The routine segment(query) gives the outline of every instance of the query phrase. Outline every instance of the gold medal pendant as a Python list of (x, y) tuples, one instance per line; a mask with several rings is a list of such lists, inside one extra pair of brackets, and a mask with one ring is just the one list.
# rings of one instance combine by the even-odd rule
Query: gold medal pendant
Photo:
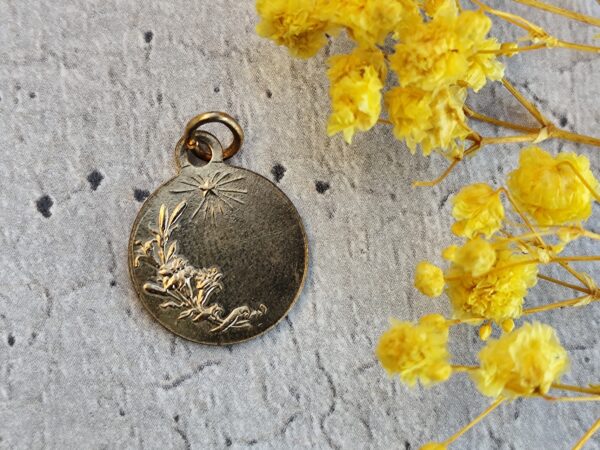
[[(307, 240), (299, 214), (287, 196), (267, 179), (251, 171), (227, 165), (222, 161), (240, 150), (244, 134), (236, 120), (223, 113), (204, 113), (191, 120), (176, 147), (177, 175), (157, 189), (144, 203), (133, 225), (129, 246), (129, 271), (135, 289), (142, 302), (157, 321), (177, 335), (199, 343), (219, 345), (238, 343), (262, 334), (282, 319), (300, 294), (307, 273), (308, 253)], [(216, 137), (198, 128), (211, 121), (225, 124), (233, 134), (233, 143), (225, 151)], [(199, 165), (199, 159), (209, 160), (205, 165)]]

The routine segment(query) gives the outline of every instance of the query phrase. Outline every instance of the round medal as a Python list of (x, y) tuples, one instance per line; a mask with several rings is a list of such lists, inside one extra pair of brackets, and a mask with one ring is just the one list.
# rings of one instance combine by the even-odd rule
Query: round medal
[[(308, 259), (307, 240), (301, 220), (291, 201), (269, 180), (251, 171), (225, 164), (222, 157), (230, 157), (238, 151), (243, 141), (243, 132), (235, 120), (223, 113), (205, 113), (191, 120), (176, 148), (176, 158), (179, 170), (177, 175), (157, 189), (144, 203), (133, 225), (129, 246), (129, 270), (135, 288), (143, 304), (163, 326), (180, 336), (199, 343), (221, 345), (241, 342), (265, 332), (283, 318), (300, 293), (306, 276)], [(215, 136), (198, 128), (209, 122), (219, 122), (227, 126), (234, 135), (233, 142), (225, 151)], [(210, 160), (205, 165), (197, 165), (199, 158)]]

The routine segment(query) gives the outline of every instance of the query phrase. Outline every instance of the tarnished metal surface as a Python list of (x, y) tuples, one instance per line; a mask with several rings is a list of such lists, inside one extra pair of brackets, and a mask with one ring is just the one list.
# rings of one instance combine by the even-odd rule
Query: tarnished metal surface
[[(307, 268), (307, 244), (302, 222), (293, 204), (272, 182), (253, 172), (223, 163), (223, 150), (218, 140), (211, 134), (204, 132), (193, 134), (195, 128), (204, 123), (193, 118), (176, 149), (179, 171), (178, 175), (158, 188), (144, 203), (133, 226), (129, 246), (129, 265), (132, 281), (143, 304), (160, 323), (173, 332), (192, 341), (208, 344), (229, 344), (244, 341), (264, 332), (276, 324), (287, 312), (301, 291)], [(199, 148), (198, 138), (211, 150), (212, 158), (207, 165), (195, 165), (186, 144)], [(237, 148), (229, 153), (236, 152), (244, 136), (236, 135), (239, 125), (231, 128)], [(219, 116), (213, 114), (208, 121), (219, 121)], [(223, 117), (226, 124), (232, 123), (233, 118)]]

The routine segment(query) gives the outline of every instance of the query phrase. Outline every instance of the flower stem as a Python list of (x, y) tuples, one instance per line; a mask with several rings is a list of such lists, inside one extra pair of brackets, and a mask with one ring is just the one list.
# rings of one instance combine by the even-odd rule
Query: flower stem
[(543, 126), (547, 126), (551, 124), (551, 123), (538, 109), (534, 104), (527, 99), (505, 78), (503, 77), (502, 82), (505, 87), (519, 102), (522, 106), (526, 108), (535, 119)]
[(600, 47), (583, 44), (575, 43), (559, 40), (552, 45), (560, 48), (571, 49), (581, 51), (596, 53), (600, 53)]
[(595, 199), (595, 200), (600, 202), (600, 196), (585, 178), (574, 164), (569, 161), (562, 161), (559, 165), (563, 164), (569, 166), (574, 173), (584, 186), (585, 186)]
[(571, 397), (558, 397), (546, 396), (542, 395), (541, 397), (548, 401), (557, 402), (581, 402), (596, 401), (600, 401), (600, 395), (589, 396)]
[(552, 5), (546, 3), (538, 0), (512, 0), (514, 1), (528, 6), (546, 11), (554, 14), (561, 15), (570, 19), (582, 22), (591, 25), (600, 27), (600, 19), (599, 19), (569, 10)]
[(584, 276), (574, 269), (566, 262), (559, 262), (560, 266), (562, 267), (568, 272), (575, 278), (585, 286), (588, 287), (588, 282)]
[(586, 442), (600, 429), (600, 419), (598, 419), (594, 424), (575, 445), (572, 450), (581, 450)]
[(484, 11), (501, 18), (508, 22), (525, 30), (529, 32), (538, 32), (543, 30), (532, 23), (521, 17), (517, 15), (494, 9), (488, 6), (482, 2), (478, 0), (470, 0), (474, 3), (480, 7)]
[(593, 137), (585, 135), (575, 133), (560, 129), (555, 129), (551, 131), (551, 136), (557, 138), (579, 143), (596, 146), (600, 146), (600, 138)]
[(474, 419), (468, 424), (452, 436), (442, 443), (447, 446), (456, 440), (477, 424), (489, 414), (502, 404), (505, 400), (504, 398), (500, 397), (478, 416)]
[(505, 187), (501, 187), (498, 191), (504, 194), (515, 211), (523, 221), (526, 225), (529, 230), (535, 235), (537, 240), (542, 247), (546, 249), (546, 245), (543, 239), (539, 234), (535, 228), (513, 198), (509, 191)]
[(586, 299), (590, 295), (587, 295), (567, 300), (537, 307), (527, 309), (522, 312), (522, 316), (538, 313), (566, 307), (571, 307), (576, 305)]
[(555, 383), (551, 385), (553, 389), (570, 391), (571, 392), (575, 392), (596, 395), (600, 395), (600, 387), (584, 387)]
[(455, 365), (451, 365), (453, 371), (456, 372), (467, 372), (479, 369), (479, 366), (456, 365)]
[(582, 256), (557, 257), (553, 258), (552, 257), (552, 261), (557, 262), (565, 262), (582, 261), (586, 262), (595, 261), (600, 261), (600, 256), (596, 255), (584, 255)]
[[(549, 47), (546, 43), (529, 45), (527, 46), (519, 47), (518, 48), (518, 43), (514, 43), (517, 47), (509, 47), (501, 48), (493, 50), (481, 50), (477, 52), (480, 54), (486, 54), (505, 55), (512, 56), (518, 53), (537, 50), (547, 48)], [(508, 42), (504, 44), (509, 44)]]
[(413, 182), (413, 187), (431, 187), (437, 185), (447, 177), (461, 160), (462, 159), (454, 159), (447, 169), (439, 176), (435, 179), (430, 181), (417, 181)]
[(515, 130), (521, 131), (527, 133), (533, 133), (539, 131), (539, 129), (524, 126), (510, 122), (505, 121), (493, 118), (477, 112), (473, 110), (469, 107), (465, 105), (463, 109), (466, 115), (472, 119), (489, 123), (502, 127)]
[(538, 278), (547, 281), (578, 291), (586, 294), (591, 295), (592, 293), (589, 289), (565, 282), (552, 277), (547, 276), (542, 274), (538, 274)]
[(533, 142), (539, 137), (539, 133), (525, 133), (527, 134), (505, 136), (495, 137), (483, 137), (481, 141), (481, 146), (493, 144), (518, 143)]

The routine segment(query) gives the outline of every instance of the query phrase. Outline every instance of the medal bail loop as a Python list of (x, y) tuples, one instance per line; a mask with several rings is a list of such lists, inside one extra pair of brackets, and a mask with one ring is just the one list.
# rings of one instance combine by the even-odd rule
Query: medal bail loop
[[(244, 134), (239, 124), (234, 118), (223, 112), (205, 112), (191, 119), (187, 125), (183, 137), (183, 142), (186, 149), (191, 151), (200, 158), (206, 161), (215, 160), (210, 150), (206, 148), (210, 144), (206, 140), (206, 135), (198, 133), (197, 130), (202, 126), (209, 123), (220, 123), (226, 126), (231, 132), (233, 136), (233, 141), (227, 148), (222, 151), (222, 159), (228, 159), (238, 152), (243, 142)], [(208, 145), (201, 146), (199, 140)], [(214, 136), (209, 135), (218, 142)], [(204, 136), (201, 140), (198, 136)], [(219, 142), (218, 147), (222, 148)]]

